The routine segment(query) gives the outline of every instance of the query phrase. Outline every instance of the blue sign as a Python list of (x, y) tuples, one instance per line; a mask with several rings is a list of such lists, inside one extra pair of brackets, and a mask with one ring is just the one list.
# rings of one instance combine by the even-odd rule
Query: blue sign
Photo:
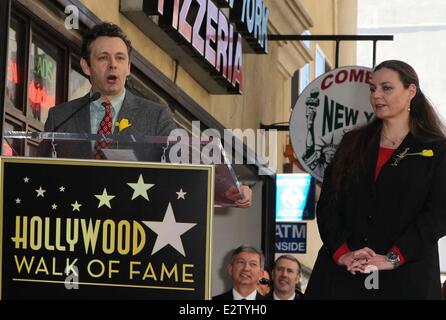
[(287, 222), (306, 220), (310, 220), (315, 218), (315, 183), (310, 174), (304, 173), (295, 173), (291, 174), (276, 174), (276, 221), (289, 221)]
[(306, 253), (307, 227), (306, 223), (298, 222), (276, 222), (275, 253)]

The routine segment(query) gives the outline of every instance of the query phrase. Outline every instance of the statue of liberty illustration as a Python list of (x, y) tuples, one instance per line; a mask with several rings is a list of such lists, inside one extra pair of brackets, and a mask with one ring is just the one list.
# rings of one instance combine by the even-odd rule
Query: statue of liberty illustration
[(316, 150), (315, 142), (314, 125), (315, 120), (317, 112), (317, 108), (320, 103), (319, 95), (319, 91), (316, 87), (310, 91), (310, 96), (306, 98), (305, 105), (306, 103), (306, 117), (307, 129), (306, 146), (306, 150), (303, 156), (303, 160), (312, 171), (317, 165), (318, 159), (320, 155)]

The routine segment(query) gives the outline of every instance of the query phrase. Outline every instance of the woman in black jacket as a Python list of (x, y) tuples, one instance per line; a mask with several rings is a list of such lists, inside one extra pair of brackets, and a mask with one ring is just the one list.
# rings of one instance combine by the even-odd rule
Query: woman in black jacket
[(306, 298), (315, 299), (441, 299), (441, 290), (437, 241), (446, 234), (446, 153), (445, 128), (419, 87), (419, 80), (412, 67), (402, 61), (391, 60), (380, 63), (373, 71), (370, 86), (370, 101), (376, 116), (370, 123), (345, 134), (339, 146), (332, 166), (327, 168), (317, 209), (317, 220), (323, 246), (319, 252), (306, 292)]

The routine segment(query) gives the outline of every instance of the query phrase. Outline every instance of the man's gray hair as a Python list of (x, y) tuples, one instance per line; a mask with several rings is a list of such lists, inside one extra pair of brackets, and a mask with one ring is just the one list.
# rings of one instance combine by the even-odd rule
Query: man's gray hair
[(232, 265), (235, 261), (237, 255), (243, 252), (253, 253), (259, 255), (260, 259), (260, 263), (261, 269), (264, 269), (265, 259), (264, 255), (263, 255), (262, 251), (251, 245), (248, 245), (244, 244), (235, 249), (232, 254), (231, 259), (231, 263)]

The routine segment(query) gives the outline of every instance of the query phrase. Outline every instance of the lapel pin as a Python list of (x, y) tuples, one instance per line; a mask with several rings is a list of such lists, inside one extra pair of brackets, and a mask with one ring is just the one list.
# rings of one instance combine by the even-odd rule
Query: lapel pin
[(420, 152), (410, 153), (407, 152), (411, 149), (409, 148), (405, 148), (402, 152), (398, 154), (394, 157), (394, 162), (390, 165), (395, 166), (397, 166), (401, 160), (402, 161), (405, 157), (410, 156), (416, 156), (429, 157), (433, 157), (434, 155), (434, 153), (432, 149), (424, 149)]
[(122, 118), (120, 121), (115, 123), (115, 125), (118, 129), (118, 133), (120, 133), (127, 128), (131, 126), (128, 119), (126, 118)]

